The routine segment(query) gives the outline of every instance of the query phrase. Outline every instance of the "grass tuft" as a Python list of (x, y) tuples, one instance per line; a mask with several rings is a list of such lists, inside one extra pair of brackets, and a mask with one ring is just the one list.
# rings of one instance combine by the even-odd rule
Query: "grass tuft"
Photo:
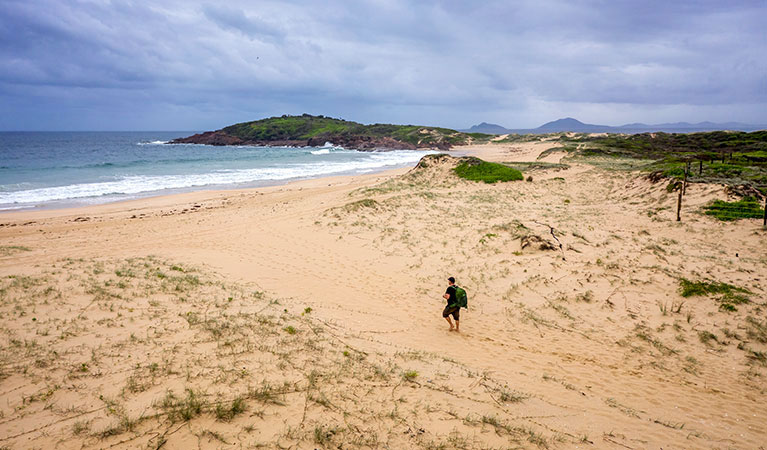
[(249, 389), (248, 394), (248, 398), (253, 399), (265, 404), (284, 405), (284, 402), (280, 398), (280, 393), (275, 389), (267, 382), (263, 382), (259, 388), (253, 388)]
[(222, 402), (217, 404), (214, 411), (217, 420), (228, 422), (229, 421), (246, 410), (245, 398), (238, 396), (229, 404)]
[(749, 339), (753, 339), (762, 344), (767, 344), (767, 319), (761, 321), (751, 316), (746, 317), (747, 328), (746, 332)]
[(409, 370), (403, 373), (403, 379), (406, 381), (412, 381), (419, 376), (418, 372), (414, 370)]
[(204, 404), (200, 394), (190, 389), (186, 389), (186, 396), (183, 398), (178, 398), (172, 391), (168, 391), (163, 399), (160, 401), (159, 406), (167, 415), (168, 419), (172, 422), (184, 422), (188, 421), (202, 413)]
[(700, 341), (706, 345), (710, 345), (711, 341), (717, 342), (718, 343), (719, 341), (716, 335), (708, 331), (704, 330), (698, 332), (698, 336)]

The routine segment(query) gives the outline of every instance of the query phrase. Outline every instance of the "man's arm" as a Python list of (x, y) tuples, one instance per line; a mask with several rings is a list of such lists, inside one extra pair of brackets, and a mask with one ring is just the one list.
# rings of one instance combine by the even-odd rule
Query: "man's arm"
[(450, 298), (449, 294), (445, 293), (443, 296), (443, 298), (447, 300), (448, 299)]

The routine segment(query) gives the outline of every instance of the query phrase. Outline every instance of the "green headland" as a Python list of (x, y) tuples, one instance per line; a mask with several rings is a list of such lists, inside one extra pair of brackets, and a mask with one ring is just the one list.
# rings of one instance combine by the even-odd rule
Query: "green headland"
[(411, 125), (378, 124), (366, 125), (356, 122), (322, 116), (304, 114), (300, 116), (285, 115), (236, 124), (217, 130), (175, 140), (174, 143), (195, 143), (213, 145), (297, 145), (320, 146), (328, 142), (338, 145), (358, 149), (410, 149), (423, 148), (448, 149), (454, 146), (469, 144), (475, 142), (486, 142), (494, 136), (478, 133), (466, 133), (446, 128), (429, 126)]

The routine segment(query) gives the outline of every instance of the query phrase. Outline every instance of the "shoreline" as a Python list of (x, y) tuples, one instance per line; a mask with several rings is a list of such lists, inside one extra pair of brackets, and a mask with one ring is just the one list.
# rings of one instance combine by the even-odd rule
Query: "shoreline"
[(316, 188), (324, 186), (339, 186), (363, 182), (368, 179), (387, 178), (404, 174), (415, 166), (391, 169), (363, 174), (345, 175), (334, 175), (323, 177), (294, 180), (278, 184), (270, 184), (265, 186), (225, 189), (204, 189), (166, 194), (162, 194), (95, 204), (64, 207), (39, 208), (19, 210), (8, 210), (0, 211), (0, 219), (21, 221), (74, 216), (82, 216), (103, 214), (107, 215), (122, 212), (132, 212), (151, 209), (170, 208), (181, 204), (220, 200), (225, 197), (257, 193), (265, 193), (283, 190), (299, 190)]
[[(205, 185), (162, 189), (131, 194), (115, 193), (92, 197), (79, 197), (38, 202), (33, 205), (19, 205), (11, 203), (0, 209), (0, 218), (5, 217), (9, 214), (79, 209), (119, 203), (150, 200), (157, 197), (164, 197), (201, 192), (221, 192), (261, 189), (276, 186), (282, 186), (307, 181), (338, 177), (352, 177), (378, 174), (402, 168), (413, 168), (409, 166), (388, 165), (361, 172), (357, 169), (326, 174), (302, 176), (292, 178), (265, 180), (257, 180), (233, 183), (217, 183)], [(391, 149), (389, 150), (355, 150), (364, 153), (402, 151), (402, 149)], [(419, 150), (418, 151), (430, 152), (438, 151), (433, 149)], [(176, 144), (180, 145), (197, 145), (195, 144)], [(317, 147), (321, 149), (325, 147)]]
[[(24, 220), (29, 217), (42, 218), (50, 216), (57, 217), (72, 215), (97, 214), (91, 211), (104, 211), (113, 212), (126, 209), (133, 210), (142, 209), (142, 204), (152, 205), (159, 204), (169, 207), (174, 204), (174, 199), (179, 199), (179, 202), (191, 202), (197, 199), (218, 198), (223, 196), (289, 186), (305, 184), (313, 185), (317, 180), (355, 179), (360, 177), (391, 176), (411, 170), (417, 163), (411, 166), (378, 170), (367, 173), (355, 174), (342, 174), (287, 180), (275, 180), (261, 186), (236, 187), (228, 188), (218, 185), (212, 188), (191, 188), (168, 189), (176, 192), (141, 195), (131, 198), (84, 204), (75, 200), (58, 200), (42, 206), (12, 208), (0, 210), (0, 220)], [(511, 155), (510, 160), (526, 160), (529, 156), (529, 152), (523, 152), (518, 155), (511, 154), (509, 150), (515, 147), (511, 145), (503, 146), (488, 144), (457, 146), (447, 151), (432, 149), (422, 150), (449, 154), (454, 157), (467, 156), (474, 156), (491, 161), (498, 161), (505, 155)], [(200, 144), (167, 144), (171, 145), (202, 145)], [(371, 150), (357, 150), (364, 152), (374, 152)]]

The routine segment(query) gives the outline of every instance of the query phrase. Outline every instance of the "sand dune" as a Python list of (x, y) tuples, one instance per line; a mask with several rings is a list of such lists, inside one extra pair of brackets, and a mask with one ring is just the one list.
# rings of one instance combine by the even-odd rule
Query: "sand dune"
[[(256, 190), (197, 193), (71, 210), (16, 213), (0, 215), (0, 276), (2, 364), (0, 371), (0, 445), (12, 448), (252, 448), (596, 448), (760, 448), (767, 440), (764, 376), (767, 346), (765, 232), (757, 220), (723, 224), (698, 212), (712, 198), (724, 198), (722, 186), (690, 185), (681, 222), (675, 222), (675, 196), (614, 160), (572, 161), (551, 142), (482, 145), (458, 150), (490, 160), (520, 164), (533, 180), (498, 184), (473, 183), (452, 175), (453, 158), (431, 158), (421, 167), (365, 176), (331, 178)], [(446, 278), (452, 274), (469, 292), (470, 309), (462, 312), (461, 333), (449, 333), (441, 314)], [(736, 310), (722, 308), (721, 295), (680, 296), (680, 279), (726, 283), (747, 290), (724, 302)]]

